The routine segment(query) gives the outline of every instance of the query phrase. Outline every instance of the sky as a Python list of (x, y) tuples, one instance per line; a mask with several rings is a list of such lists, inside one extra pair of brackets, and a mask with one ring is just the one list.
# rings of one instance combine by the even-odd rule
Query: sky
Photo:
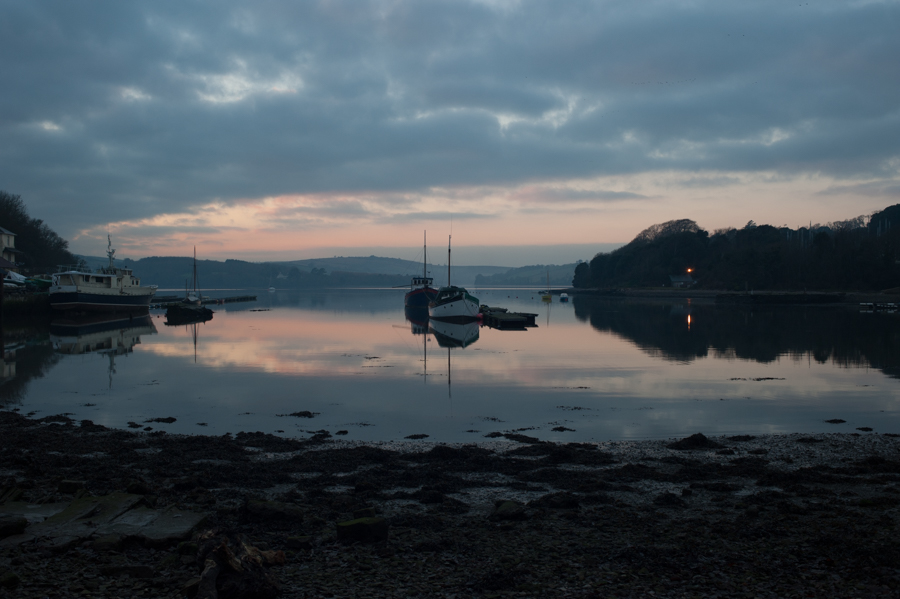
[(628, 242), (648, 225), (690, 217), (709, 231), (748, 223), (797, 226), (848, 219), (900, 203), (900, 1), (611, 1), (397, 0), (93, 2), (0, 0), (0, 190), (21, 196), (32, 216), (42, 219), (80, 254), (103, 255), (108, 232), (120, 256), (191, 255), (193, 245), (202, 259), (282, 260), (371, 254), (410, 259), (420, 255), (425, 230), (431, 246), (445, 247), (452, 232), (455, 261), (511, 266), (573, 262)]

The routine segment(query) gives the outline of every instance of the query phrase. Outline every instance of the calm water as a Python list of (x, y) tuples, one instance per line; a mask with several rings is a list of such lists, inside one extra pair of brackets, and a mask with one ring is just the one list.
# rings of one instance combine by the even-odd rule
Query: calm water
[[(258, 293), (258, 302), (216, 306), (213, 321), (198, 325), (167, 327), (161, 314), (101, 331), (58, 328), (29, 335), (7, 333), (0, 406), (42, 416), (62, 413), (123, 429), (129, 421), (169, 432), (215, 434), (253, 430), (304, 438), (315, 430), (347, 431), (346, 440), (398, 440), (417, 433), (436, 441), (479, 441), (489, 432), (527, 429), (525, 434), (558, 441), (663, 438), (700, 432), (715, 434), (845, 431), (868, 426), (879, 432), (900, 432), (900, 319), (897, 314), (865, 313), (846, 308), (737, 308), (697, 302), (643, 302), (574, 298), (571, 304), (544, 304), (531, 291), (479, 291), (481, 302), (537, 314), (538, 328), (507, 332), (473, 326), (427, 326), (404, 317), (402, 290)], [(175, 417), (174, 424), (145, 422), (159, 417)], [(312, 419), (289, 416), (302, 410), (316, 414)], [(833, 417), (847, 420), (846, 425), (824, 423)]]

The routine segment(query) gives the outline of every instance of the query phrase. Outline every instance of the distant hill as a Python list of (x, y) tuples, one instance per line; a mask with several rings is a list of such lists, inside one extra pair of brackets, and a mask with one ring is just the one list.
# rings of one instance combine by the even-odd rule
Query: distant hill
[[(224, 261), (198, 260), (197, 265), (201, 288), (266, 288), (272, 286), (279, 288), (354, 287), (386, 287), (409, 284), (410, 276), (422, 274), (422, 264), (405, 260), (371, 256), (367, 257), (337, 257), (294, 261), (257, 263), (231, 259)], [(191, 257), (150, 257), (137, 260), (129, 259), (117, 260), (116, 264), (121, 267), (131, 268), (144, 284), (157, 285), (162, 288), (182, 289), (191, 278), (193, 262)], [(454, 266), (452, 270), (452, 283), (472, 286), (479, 275), (493, 275), (507, 271), (509, 267), (495, 266)], [(434, 277), (436, 287), (447, 283), (446, 265), (429, 264), (429, 276)], [(109, 263), (105, 257), (79, 256), (94, 270)]]
[(502, 286), (530, 286), (547, 287), (548, 276), (549, 272), (549, 282), (551, 287), (571, 287), (576, 263), (563, 265), (535, 265), (509, 269), (505, 272), (488, 276), (478, 275), (475, 279), (475, 285), (479, 287)]

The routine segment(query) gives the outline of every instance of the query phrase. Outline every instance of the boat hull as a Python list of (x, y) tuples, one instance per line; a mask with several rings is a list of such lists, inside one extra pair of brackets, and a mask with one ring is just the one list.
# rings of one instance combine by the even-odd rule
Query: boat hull
[(437, 290), (429, 287), (424, 287), (422, 288), (415, 289), (405, 294), (405, 306), (411, 308), (427, 308), (432, 301), (437, 297)]
[(480, 313), (480, 304), (477, 297), (471, 296), (464, 288), (451, 287), (439, 289), (438, 298), (429, 305), (429, 318), (440, 320), (476, 320)]
[(134, 312), (148, 311), (153, 293), (136, 295), (90, 293), (74, 291), (62, 291), (48, 294), (52, 309), (67, 311)]

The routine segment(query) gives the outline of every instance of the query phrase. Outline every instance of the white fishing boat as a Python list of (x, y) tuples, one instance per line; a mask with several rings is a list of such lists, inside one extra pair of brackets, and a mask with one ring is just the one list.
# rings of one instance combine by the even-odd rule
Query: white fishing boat
[(569, 301), (569, 297), (567, 293), (561, 293), (559, 299), (560, 303), (566, 303)]
[(435, 298), (429, 305), (429, 318), (441, 320), (473, 320), (478, 318), (480, 313), (480, 303), (477, 297), (472, 296), (465, 288), (450, 285), (450, 271), (451, 267), (450, 252), (450, 245), (448, 241), (448, 285), (439, 289)]
[(48, 292), (50, 304), (53, 309), (74, 312), (83, 311), (138, 312), (147, 310), (157, 286), (141, 286), (140, 279), (134, 277), (131, 269), (116, 268), (114, 264), (115, 251), (111, 246), (111, 240), (108, 236), (108, 266), (93, 272), (85, 268), (74, 267), (66, 268), (52, 275), (51, 285)]

